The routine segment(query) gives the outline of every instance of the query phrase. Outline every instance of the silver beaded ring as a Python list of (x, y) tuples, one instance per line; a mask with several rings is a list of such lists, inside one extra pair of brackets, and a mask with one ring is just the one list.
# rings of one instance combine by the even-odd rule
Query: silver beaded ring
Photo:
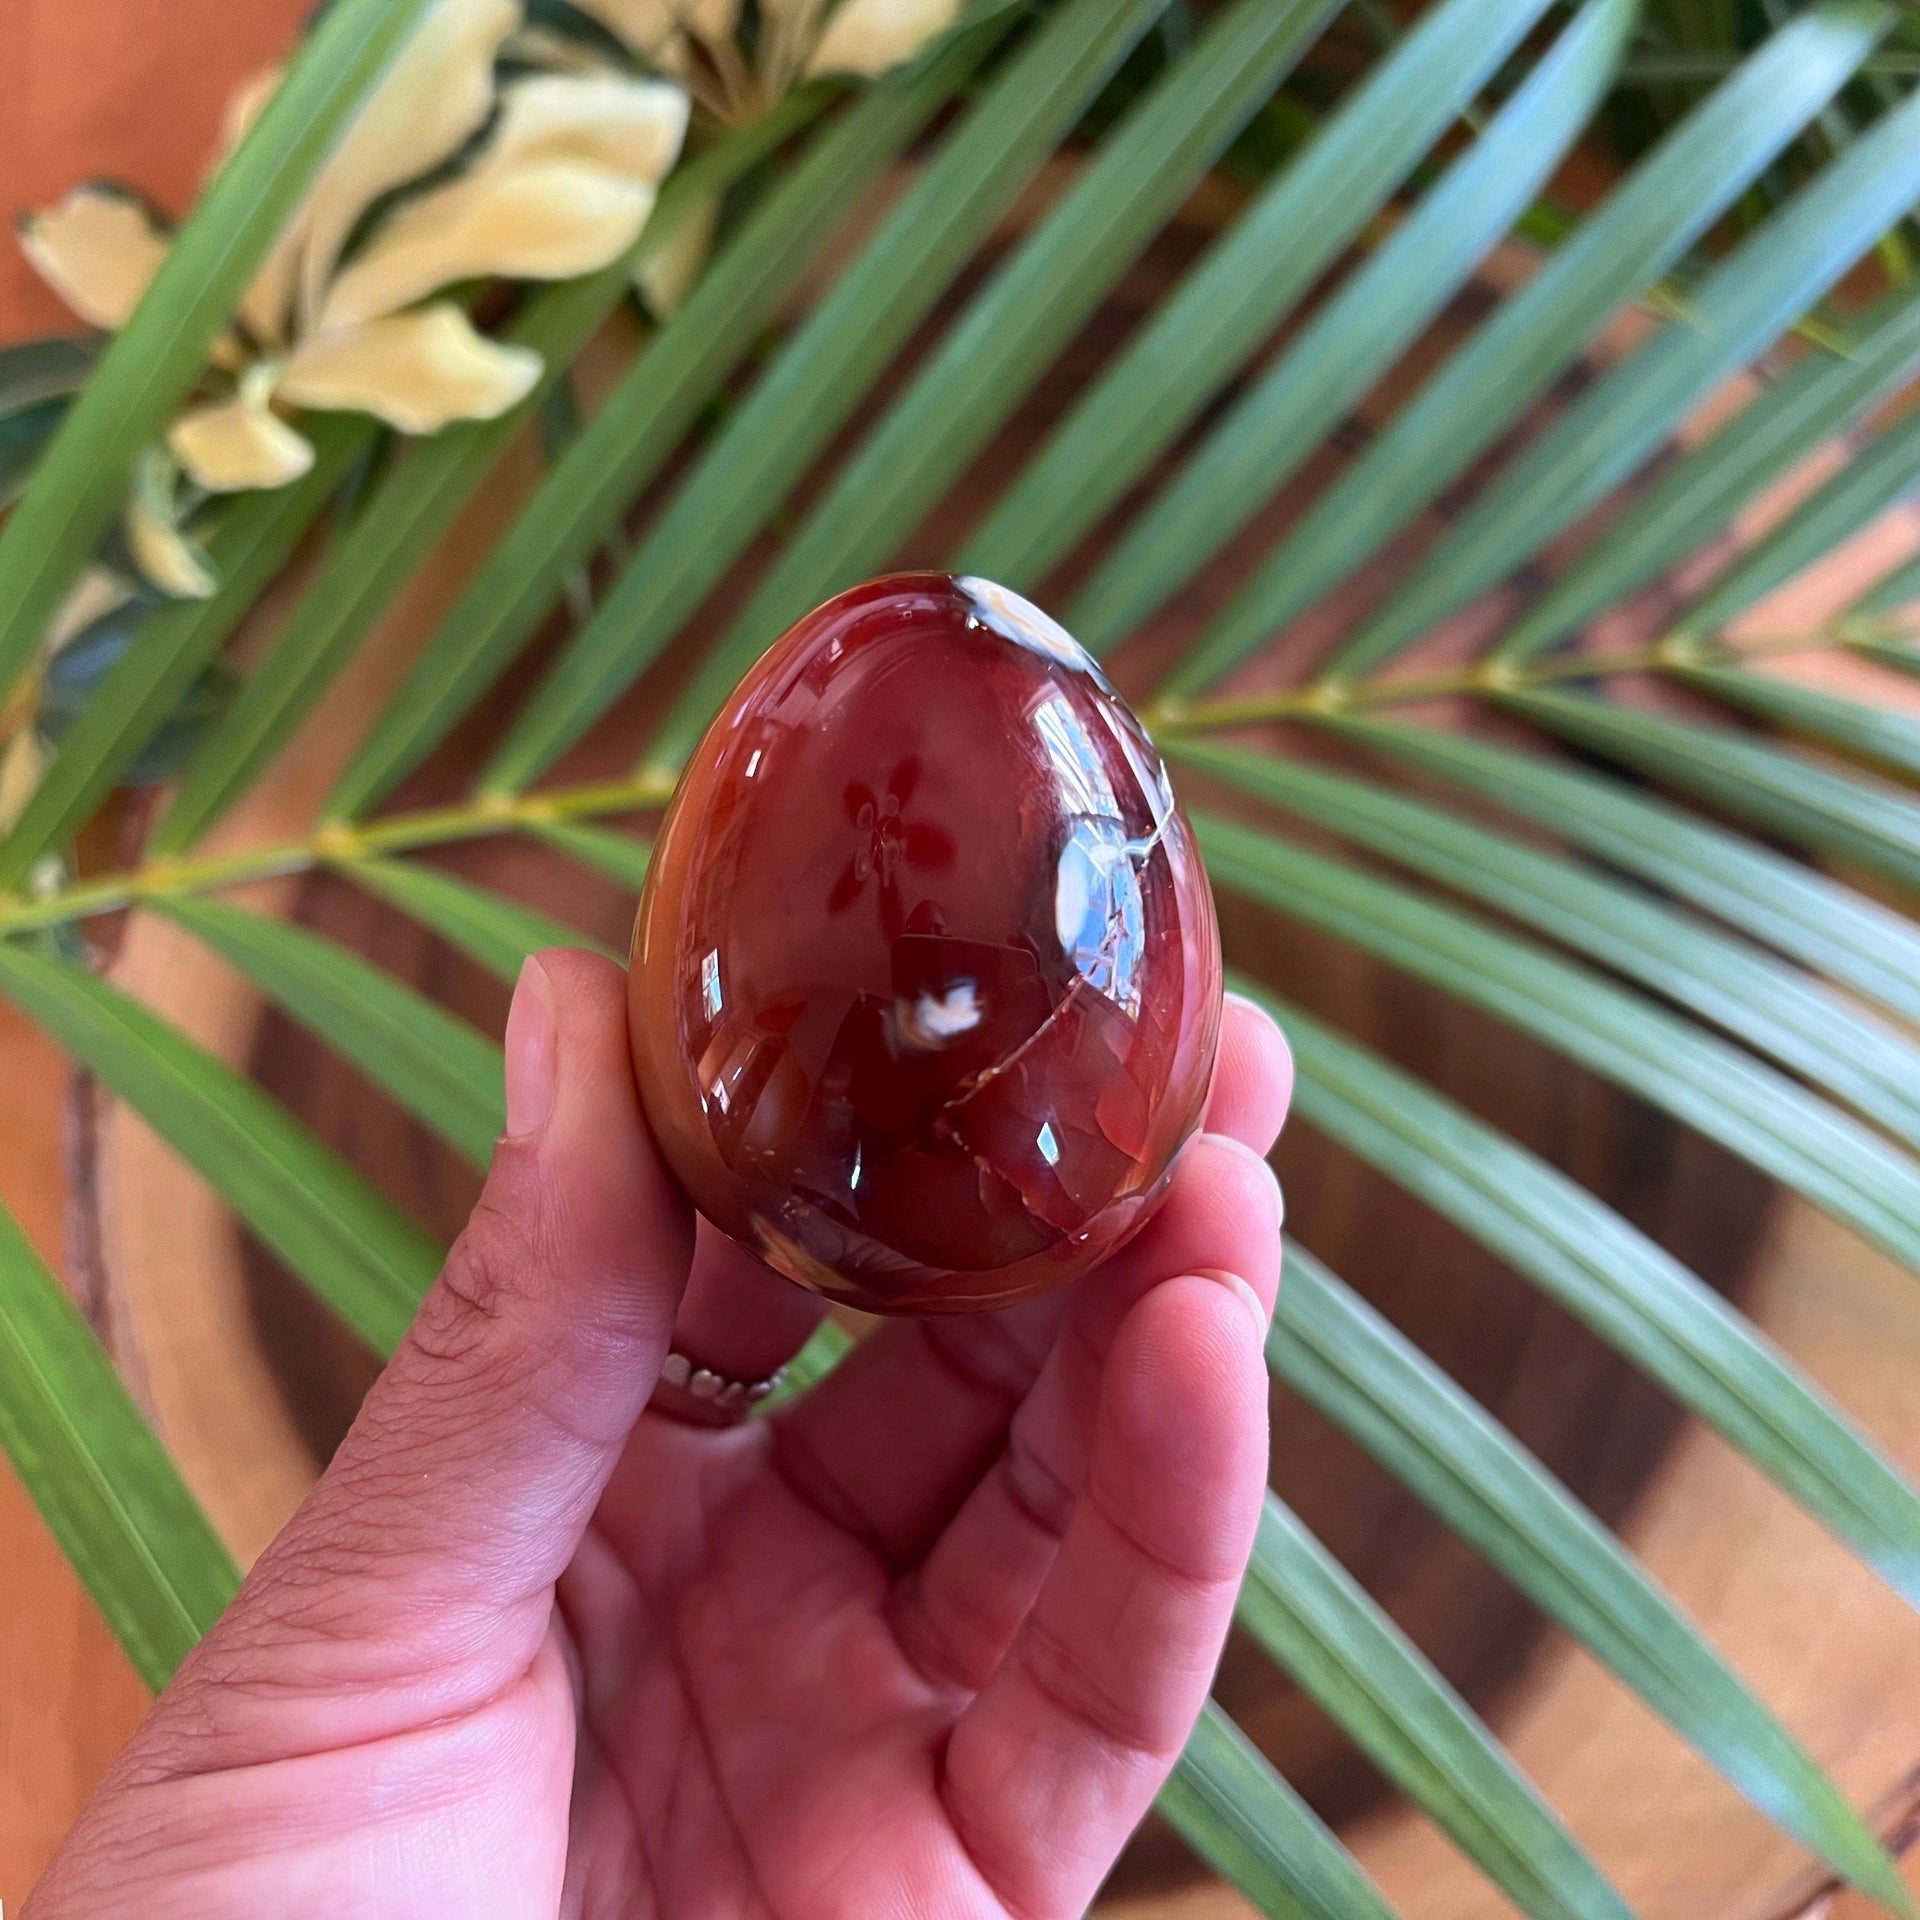
[(659, 1377), (661, 1383), (682, 1390), (715, 1414), (742, 1414), (772, 1394), (785, 1379), (785, 1366), (761, 1379), (749, 1381), (732, 1380), (698, 1364), (679, 1351), (670, 1351), (662, 1365)]

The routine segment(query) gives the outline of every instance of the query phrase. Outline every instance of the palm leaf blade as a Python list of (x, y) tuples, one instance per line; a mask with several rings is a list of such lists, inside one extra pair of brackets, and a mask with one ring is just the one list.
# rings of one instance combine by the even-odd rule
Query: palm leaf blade
[(1920, 94), (1889, 111), (1739, 248), (1713, 268), (1690, 300), (1688, 314), (1588, 390), (1497, 479), (1423, 558), (1408, 580), (1335, 654), (1336, 670), (1349, 675), (1372, 670), (1426, 632), (1444, 615), (1486, 588), (1633, 472), (1711, 391), (1773, 341), (1849, 269), (1920, 196)]
[(1855, 452), (1844, 467), (1716, 579), (1708, 593), (1688, 611), (1683, 624), (1688, 630), (1706, 632), (1728, 624), (1735, 616), (1835, 548), (1920, 485), (1920, 421), (1910, 414)]
[(1066, 622), (1096, 653), (1109, 646), (1213, 556), (1417, 336), (1524, 211), (1605, 92), (1636, 15), (1633, 0), (1590, 0), (1472, 147), (1458, 159), (1381, 249), (1351, 277), (1139, 517), (1070, 605)]
[(1061, 348), (1301, 54), (1332, 8), (1329, 0), (1238, 0), (1110, 136), (1085, 173), (972, 302), (937, 351), (837, 475), (831, 491), (789, 544), (724, 639), (710, 651), (650, 750), (659, 764), (678, 764), (742, 671), (779, 632), (819, 601), (881, 565), (1043, 374)]
[(609, 594), (539, 689), (482, 776), (490, 790), (515, 790), (533, 778), (589, 726), (696, 608), (792, 488), (1091, 97), (1165, 5), (1167, 0), (1069, 0), (1020, 51), (941, 146), (923, 174), (830, 292), (816, 305), (676, 493)]
[(465, 1022), (336, 943), (288, 923), (205, 898), (158, 902), (156, 908), (227, 959), (286, 1012), (331, 1045), (477, 1166), (484, 1170), (505, 1120), (500, 1049)]
[(1500, 705), (1549, 731), (1716, 803), (1739, 816), (1759, 822), (1802, 844), (1843, 857), (1910, 888), (1920, 888), (1920, 805), (1896, 793), (1803, 762), (1771, 746), (1760, 745), (1723, 730), (1694, 726), (1604, 700), (1536, 692), (1501, 694)]
[(1269, 1493), (1238, 1609), (1238, 1620), (1383, 1770), (1534, 1920), (1627, 1920), (1631, 1910), (1514, 1766), (1487, 1728), (1297, 1517)]
[(1177, 755), (1269, 804), (1315, 822), (1415, 873), (1445, 885), (1676, 1002), (1847, 1103), (1911, 1148), (1920, 1149), (1920, 1052), (1891, 1025), (1849, 1007), (1795, 969), (1737, 938), (1716, 932), (1648, 898), (1645, 893), (1455, 817), (1432, 803), (1415, 803), (1377, 787), (1286, 758), (1197, 742), (1173, 743)]
[(355, 416), (321, 416), (306, 427), (316, 457), (309, 473), (286, 489), (244, 496), (230, 509), (209, 541), (209, 554), (221, 581), (215, 595), (204, 601), (173, 602), (155, 611), (142, 625), (137, 640), (105, 675), (61, 744), (22, 815), (0, 847), (0, 891), (20, 885), (39, 858), (68, 839), (114, 788), (214, 658), (231, 630), (286, 561), (351, 467), (373, 442), (372, 422)]
[(540, 352), (545, 366), (535, 387), (521, 402), (492, 419), (454, 424), (411, 449), (406, 459), (365, 502), (218, 726), (203, 744), (149, 842), (154, 853), (178, 852), (193, 844), (262, 774), (344, 667), (375, 620), (409, 579), (625, 292), (630, 266), (623, 259), (597, 274), (538, 292), (504, 333), (508, 341)]
[(1848, 1879), (1897, 1913), (1911, 1914), (1912, 1904), (1893, 1863), (1816, 1763), (1725, 1665), (1649, 1578), (1577, 1501), (1452, 1382), (1312, 1256), (1289, 1243), (1287, 1275), (1267, 1352), (1275, 1373), (1339, 1426), (1548, 1614), (1588, 1647), (1684, 1735), (1744, 1796)]
[(1920, 366), (1920, 296), (1904, 292), (1846, 355), (1811, 355), (1793, 367), (1716, 434), (1661, 473), (1510, 628), (1495, 651), (1503, 660), (1523, 660), (1576, 628), (1712, 538), (1748, 500), (1902, 382)]
[(1916, 1023), (1920, 1021), (1920, 935), (1902, 917), (1799, 863), (1614, 781), (1440, 730), (1378, 720), (1321, 722), (1322, 726), (1456, 782), (1654, 886), (1670, 891)]
[(1843, 0), (1792, 19), (1663, 140), (1550, 258), (1522, 290), (1508, 298), (1351, 468), (1326, 491), (1184, 660), (1178, 689), (1189, 692), (1236, 664), (1366, 558), (1454, 480), (1542, 391), (1602, 320), (1664, 273), (1736, 199), (1873, 49), (1891, 21), (1880, 7)]
[(337, 870), (352, 882), (405, 912), (501, 979), (513, 983), (528, 955), (550, 947), (583, 947), (615, 957), (576, 930), (501, 895), (417, 862), (356, 857), (336, 862)]
[(1909, 778), (1920, 775), (1920, 729), (1910, 717), (1764, 673), (1724, 667), (1703, 666), (1674, 668), (1674, 677), (1734, 709), (1769, 720), (1791, 732), (1884, 765)]
[(1209, 1699), (1178, 1766), (1157, 1800), (1157, 1809), (1199, 1855), (1234, 1882), (1269, 1920), (1396, 1920), (1394, 1913), (1343, 1847), (1217, 1705)]
[(0, 943), (0, 991), (129, 1104), (228, 1201), (259, 1237), (380, 1353), (396, 1345), (440, 1263), (441, 1251), (428, 1236), (253, 1083), (213, 1059), (136, 1001), (72, 963)]
[(1284, 1020), (1299, 1063), (1298, 1115), (1439, 1212), (1555, 1299), (1711, 1425), (1834, 1534), (1849, 1543), (1902, 1596), (1920, 1606), (1920, 1497), (1902, 1473), (1715, 1292), (1614, 1211), (1518, 1145), (1361, 1047), (1255, 986), (1249, 990)]
[(1301, 154), (1143, 324), (963, 546), (955, 567), (1023, 588), (1035, 584), (1124, 492), (1252, 352), (1290, 306), (1355, 237), (1446, 127), (1471, 101), (1544, 10), (1540, 0), (1446, 0), (1423, 14), (1391, 56), (1379, 64)]
[(585, 563), (778, 307), (847, 206), (937, 109), (982, 47), (981, 36), (964, 38), (927, 71), (880, 87), (816, 138), (801, 161), (766, 197), (692, 291), (679, 313), (641, 352), (611, 395), (583, 426), (497, 548), (481, 565), (341, 777), (327, 804), (330, 815), (346, 819), (364, 814), (449, 733), (542, 622), (569, 571)]
[(225, 1606), (238, 1585), (239, 1573), (93, 1335), (9, 1212), (0, 1207), (0, 1444), (144, 1681), (159, 1689)]
[(1291, 917), (1316, 925), (1529, 1033), (1710, 1137), (1802, 1195), (1908, 1266), (1920, 1270), (1920, 1167), (1859, 1123), (1741, 1051), (1579, 965), (1392, 885), (1259, 832), (1204, 816), (1197, 822), (1214, 880)]
[(546, 821), (535, 823), (531, 829), (534, 835), (564, 854), (637, 894), (644, 883), (651, 851), (650, 842), (582, 822)]

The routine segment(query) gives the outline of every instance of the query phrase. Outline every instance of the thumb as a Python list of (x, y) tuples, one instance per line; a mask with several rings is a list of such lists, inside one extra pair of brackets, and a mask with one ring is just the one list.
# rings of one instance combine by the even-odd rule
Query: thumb
[(585, 952), (552, 949), (525, 962), (507, 1026), (507, 1127), (472, 1219), (317, 1488), (250, 1575), (214, 1664), (223, 1679), (257, 1662), (283, 1687), (350, 1700), (359, 1737), (367, 1737), (367, 1694), (404, 1682), (405, 1715), (454, 1712), (525, 1670), (549, 1625), (553, 1583), (575, 1553), (608, 1477), (655, 1384), (689, 1268), (694, 1236), (691, 1209), (667, 1175), (642, 1116), (629, 1059), (623, 975), (611, 963)]

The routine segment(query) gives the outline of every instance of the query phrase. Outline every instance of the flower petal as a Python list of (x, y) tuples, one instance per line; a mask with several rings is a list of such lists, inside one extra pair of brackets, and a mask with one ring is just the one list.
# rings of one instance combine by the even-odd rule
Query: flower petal
[(55, 207), (26, 217), (20, 224), (21, 245), (33, 266), (74, 311), (91, 324), (110, 331), (123, 327), (167, 251), (167, 242), (149, 209), (132, 193), (103, 183), (76, 187)]
[(477, 334), (460, 308), (447, 301), (420, 311), (376, 319), (311, 338), (298, 347), (283, 369), (276, 390), (285, 400), (322, 410), (362, 410), (408, 433), (430, 433), (454, 420), (494, 418), (519, 402), (531, 389), (542, 371), (541, 357), (530, 349), (498, 343)]
[(0, 832), (8, 832), (21, 817), (39, 784), (51, 754), (32, 727), (26, 726), (16, 733), (0, 747)]
[(303, 437), (273, 413), (265, 401), (245, 392), (229, 401), (193, 409), (176, 418), (167, 435), (168, 446), (184, 470), (205, 490), (216, 493), (277, 488), (302, 477), (312, 466), (315, 451)]
[(830, 18), (807, 63), (808, 74), (847, 73), (874, 78), (909, 59), (958, 19), (962, 0), (844, 0)]
[(479, 172), (423, 195), (398, 209), (333, 283), (321, 310), (320, 328), (329, 331), (389, 314), (457, 281), (495, 276), (542, 280), (568, 278), (595, 270), (619, 256), (638, 235), (657, 197), (654, 185), (579, 162), (549, 160), (501, 173)]
[(647, 241), (634, 265), (633, 280), (649, 311), (659, 320), (670, 318), (677, 310), (698, 277), (710, 253), (719, 221), (720, 202), (717, 196), (707, 196), (687, 211), (660, 242)]
[(50, 624), (45, 637), (45, 649), (50, 654), (57, 652), (82, 632), (127, 603), (133, 596), (133, 589), (118, 575), (101, 565), (88, 567), (70, 591)]
[(574, 0), (580, 10), (600, 22), (628, 46), (643, 54), (658, 55), (685, 30), (711, 42), (732, 34), (738, 22), (740, 0)]
[(359, 216), (377, 195), (420, 175), (450, 155), (486, 121), (494, 102), (493, 62), (497, 48), (521, 19), (519, 0), (437, 0), (401, 51), (316, 182), (300, 215), (302, 298), (310, 315), (319, 305), (327, 277)]
[(690, 103), (683, 89), (671, 83), (606, 74), (586, 76), (548, 74), (521, 79), (501, 91), (499, 124), (470, 177), (502, 177), (509, 171), (538, 161), (569, 160), (595, 165), (637, 180), (659, 183), (678, 157), (687, 127)]
[(127, 535), (127, 550), (147, 581), (173, 599), (209, 599), (220, 582), (206, 556), (173, 521), (173, 473), (156, 450), (142, 459), (123, 521)]
[[(253, 338), (264, 345), (278, 345), (284, 340), (287, 314), (297, 274), (301, 246), (305, 231), (302, 212), (298, 212), (276, 239), (240, 303), (239, 318)], [(277, 65), (256, 75), (241, 85), (229, 100), (223, 120), (223, 141), (217, 164), (223, 161), (240, 143), (279, 85), (283, 70)]]

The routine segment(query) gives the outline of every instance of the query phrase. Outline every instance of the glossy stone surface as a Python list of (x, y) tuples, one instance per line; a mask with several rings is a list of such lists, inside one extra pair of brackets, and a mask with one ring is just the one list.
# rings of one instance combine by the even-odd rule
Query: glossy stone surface
[(1222, 988), (1217, 922), (1191, 831), (1146, 734), (1090, 658), (1037, 608), (989, 582), (897, 574), (842, 594), (791, 629), (742, 683), (690, 762), (660, 834), (636, 929), (628, 1006), (639, 1081), (651, 1124), (676, 1174), (708, 1218), (802, 1285), (873, 1312), (955, 1311), (1001, 1305), (1072, 1279), (1138, 1229), (1158, 1199), (1175, 1153), (1199, 1122), (1217, 1040)]

